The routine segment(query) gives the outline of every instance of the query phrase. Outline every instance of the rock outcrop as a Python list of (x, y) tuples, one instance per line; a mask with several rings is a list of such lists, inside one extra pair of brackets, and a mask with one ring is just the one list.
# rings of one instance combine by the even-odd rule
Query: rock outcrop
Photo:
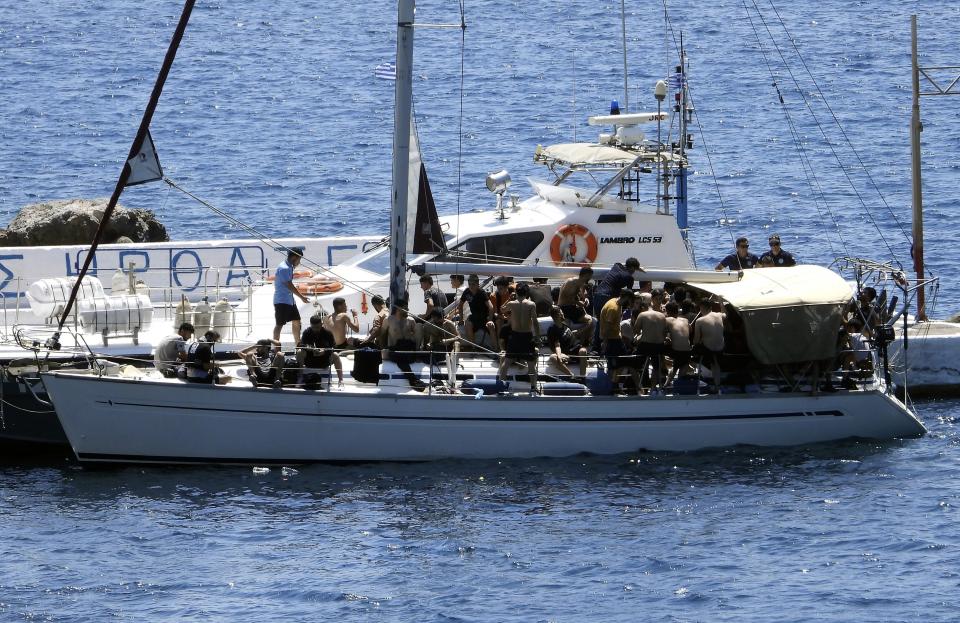
[[(24, 207), (5, 230), (0, 229), (0, 246), (33, 246), (87, 244), (91, 242), (107, 205), (107, 199), (76, 199), (54, 201), (32, 204)], [(156, 218), (151, 210), (131, 210), (118, 205), (115, 209), (104, 235), (102, 243), (112, 243), (123, 237), (135, 242), (160, 242), (169, 240), (165, 227)]]

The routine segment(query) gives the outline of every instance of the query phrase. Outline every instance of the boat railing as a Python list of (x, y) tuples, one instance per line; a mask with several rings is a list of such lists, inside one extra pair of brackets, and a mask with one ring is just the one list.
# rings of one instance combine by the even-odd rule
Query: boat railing
[[(692, 373), (669, 375), (670, 365), (662, 365), (659, 379), (653, 380), (656, 369), (652, 356), (639, 363), (642, 395), (687, 395), (801, 392), (830, 392), (836, 390), (862, 390), (880, 386), (879, 367), (874, 353), (868, 360), (869, 365), (850, 365), (859, 350), (845, 349), (838, 351), (834, 362), (807, 362), (783, 366), (744, 364), (750, 356), (723, 355), (727, 362), (718, 381), (713, 380), (710, 363), (705, 357), (695, 356), (691, 361)], [(392, 350), (384, 352), (377, 385), (399, 389), (410, 386), (429, 394), (473, 393), (479, 397), (493, 393), (527, 393), (530, 381), (530, 365), (518, 360), (502, 375), (502, 382), (497, 383), (503, 353), (451, 351)], [(537, 358), (537, 392), (550, 395), (636, 394), (635, 378), (626, 366), (610, 369), (605, 358), (594, 354), (587, 355), (587, 375), (581, 376), (575, 372), (578, 362), (572, 356), (567, 364), (573, 374), (565, 374), (551, 359), (551, 355), (540, 353)], [(332, 368), (317, 370), (283, 366), (289, 376), (282, 387), (332, 390)], [(349, 358), (355, 351), (341, 351), (345, 375), (349, 377)], [(304, 382), (304, 370), (318, 374), (320, 381)], [(370, 383), (350, 382), (364, 386)]]
[[(207, 298), (212, 305), (224, 299), (231, 305), (230, 322), (220, 326), (223, 339), (250, 334), (253, 327), (253, 312), (251, 298), (254, 287), (265, 283), (267, 274), (259, 264), (247, 266), (235, 264), (231, 266), (203, 266), (190, 269), (191, 283), (178, 281), (185, 272), (178, 273), (165, 268), (136, 270), (133, 275), (134, 281), (132, 292), (128, 283), (121, 291), (106, 284), (108, 294), (144, 294), (151, 301), (150, 323), (162, 322), (172, 324), (177, 316), (177, 307), (185, 297), (193, 304)], [(8, 342), (16, 339), (15, 331), (28, 327), (51, 327), (56, 325), (58, 320), (55, 316), (43, 317), (34, 313), (26, 295), (29, 285), (20, 277), (14, 277), (2, 297), (0, 339)], [(108, 328), (106, 333), (98, 329), (105, 339), (117, 337), (136, 337), (132, 331), (113, 330)], [(76, 334), (84, 331), (79, 315), (73, 312), (69, 325)], [(154, 284), (161, 280), (152, 277), (157, 272), (168, 274), (174, 282), (164, 286)]]

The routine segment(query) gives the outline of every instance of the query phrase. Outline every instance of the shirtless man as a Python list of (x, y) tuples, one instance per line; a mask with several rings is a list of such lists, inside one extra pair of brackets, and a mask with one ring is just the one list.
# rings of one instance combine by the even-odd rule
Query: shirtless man
[[(653, 366), (652, 388), (657, 388), (662, 380), (662, 356), (665, 352), (665, 340), (667, 333), (667, 324), (665, 315), (655, 307), (647, 303), (645, 299), (641, 299), (640, 308), (634, 322), (635, 341), (637, 360), (641, 367), (642, 371), (646, 372), (648, 360), (652, 362)], [(653, 305), (656, 305), (662, 295), (662, 291), (657, 290), (652, 297)]]
[(707, 297), (700, 301), (700, 315), (694, 323), (693, 347), (696, 353), (711, 360), (711, 372), (714, 384), (718, 386), (720, 377), (720, 359), (725, 345), (724, 340), (724, 324), (725, 314), (713, 311), (713, 306)]
[(400, 300), (394, 306), (392, 312), (383, 325), (380, 337), (380, 343), (384, 359), (393, 361), (402, 372), (411, 387), (419, 391), (423, 391), (427, 385), (413, 374), (410, 365), (415, 356), (413, 352), (416, 348), (416, 335), (417, 331), (414, 319), (408, 316), (406, 300)]
[(355, 338), (352, 343), (347, 337), (347, 328), (357, 333), (359, 330), (358, 315), (356, 309), (351, 309), (348, 314), (345, 300), (341, 297), (338, 297), (333, 300), (333, 313), (328, 321), (329, 325), (329, 330), (333, 333), (336, 344), (335, 349), (342, 350), (356, 345)]
[(373, 346), (378, 344), (380, 334), (383, 324), (389, 315), (385, 307), (385, 302), (382, 296), (378, 295), (374, 295), (371, 299), (371, 303), (375, 311), (375, 315), (371, 322), (367, 336), (359, 346)]
[(521, 282), (516, 289), (516, 299), (507, 301), (503, 305), (503, 311), (510, 328), (507, 346), (497, 377), (505, 381), (507, 369), (517, 360), (527, 361), (529, 366), (530, 389), (531, 395), (537, 393), (537, 369), (538, 347), (535, 340), (539, 338), (539, 324), (537, 320), (536, 305), (529, 298), (529, 287), (525, 282)]
[(578, 277), (567, 279), (560, 288), (557, 303), (568, 322), (583, 325), (581, 329), (577, 330), (579, 340), (585, 344), (588, 337), (592, 335), (594, 320), (586, 311), (589, 306), (589, 300), (587, 296), (587, 286), (593, 275), (593, 270), (589, 266), (581, 267)]
[(673, 366), (666, 381), (665, 385), (669, 385), (679, 372), (686, 370), (690, 360), (692, 347), (691, 338), (691, 327), (689, 321), (679, 314), (679, 306), (675, 301), (671, 301), (666, 304), (666, 320), (670, 341), (670, 355), (673, 361)]
[(444, 318), (442, 310), (434, 308), (423, 325), (420, 338), (420, 351), (432, 353), (447, 353), (455, 349), (460, 338), (455, 324), (452, 320)]

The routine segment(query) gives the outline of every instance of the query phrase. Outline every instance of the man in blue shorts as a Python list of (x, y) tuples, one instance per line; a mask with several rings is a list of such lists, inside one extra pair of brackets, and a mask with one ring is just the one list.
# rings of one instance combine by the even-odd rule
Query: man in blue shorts
[(301, 335), (301, 317), (294, 299), (295, 295), (305, 303), (309, 302), (306, 296), (299, 292), (293, 284), (293, 274), (295, 269), (299, 264), (303, 255), (297, 250), (289, 249), (286, 260), (280, 263), (276, 269), (274, 282), (275, 290), (273, 299), (275, 311), (275, 325), (273, 335), (273, 339), (279, 343), (282, 329), (287, 322), (291, 322), (295, 345), (299, 344)]

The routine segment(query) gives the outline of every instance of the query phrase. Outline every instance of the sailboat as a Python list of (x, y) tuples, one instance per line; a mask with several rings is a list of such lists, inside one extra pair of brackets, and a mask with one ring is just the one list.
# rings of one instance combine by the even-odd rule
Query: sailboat
[[(683, 451), (730, 445), (789, 446), (858, 437), (876, 439), (920, 436), (926, 431), (916, 415), (892, 394), (889, 383), (877, 370), (851, 388), (819, 393), (814, 362), (836, 356), (836, 336), (851, 293), (844, 279), (827, 269), (813, 266), (725, 273), (681, 267), (640, 270), (639, 279), (679, 283), (722, 299), (741, 323), (749, 350), (745, 357), (773, 375), (752, 388), (734, 391), (613, 395), (573, 383), (553, 392), (546, 382), (537, 393), (526, 391), (523, 383), (485, 385), (474, 381), (494, 378), (496, 364), (489, 357), (446, 359), (445, 367), (418, 363), (412, 372), (430, 381), (425, 392), (399, 381), (405, 376), (393, 363), (384, 362), (374, 382), (349, 381), (342, 389), (264, 388), (238, 382), (221, 385), (190, 384), (137, 369), (120, 374), (96, 367), (86, 371), (50, 371), (41, 375), (77, 459), (98, 462), (219, 463), (291, 463), (315, 461), (426, 460), (445, 458), (504, 458), (561, 457), (584, 453), (613, 454), (646, 450)], [(557, 262), (551, 266), (467, 264), (460, 257), (452, 264), (410, 262), (410, 239), (420, 235), (439, 244), (431, 218), (423, 167), (416, 157), (416, 138), (411, 126), (414, 0), (399, 0), (398, 16), (391, 225), (389, 252), (391, 301), (405, 301), (408, 270), (444, 275), (454, 269), (482, 274), (511, 273), (518, 277), (569, 277), (579, 270), (578, 262)], [(416, 211), (414, 235), (407, 236), (412, 197), (427, 209)], [(143, 146), (135, 141), (132, 159)], [(177, 31), (181, 33), (191, 1)], [(607, 269), (596, 264), (597, 277)]]

